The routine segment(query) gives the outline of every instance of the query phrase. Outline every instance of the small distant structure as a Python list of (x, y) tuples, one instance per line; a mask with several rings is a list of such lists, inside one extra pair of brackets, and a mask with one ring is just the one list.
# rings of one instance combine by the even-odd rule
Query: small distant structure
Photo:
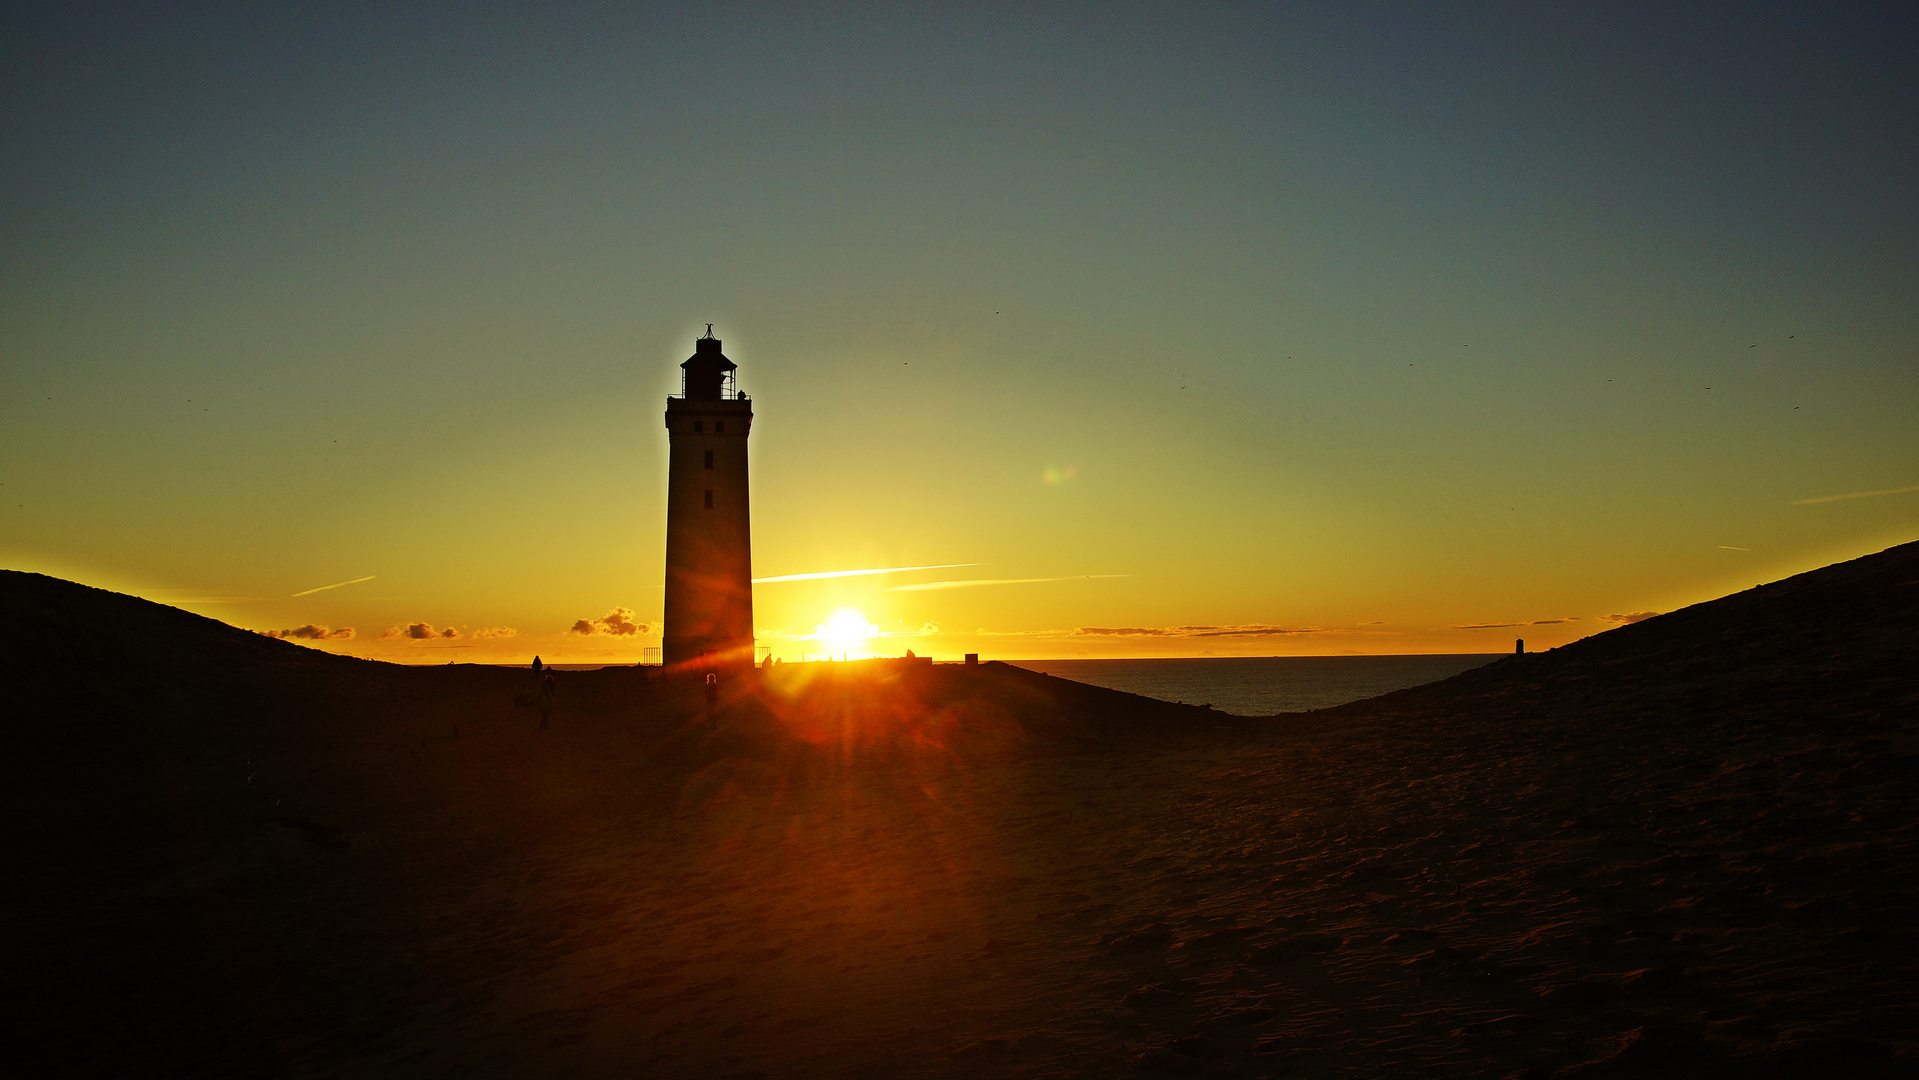
[(533, 659), (531, 667), (534, 674), (538, 675), (543, 670), (542, 660), (537, 654)]
[(1523, 638), (1516, 639), (1515, 655), (1525, 655), (1525, 644)]
[(968, 653), (964, 655), (964, 665), (971, 667), (978, 666), (979, 662), (979, 654), (975, 653)]

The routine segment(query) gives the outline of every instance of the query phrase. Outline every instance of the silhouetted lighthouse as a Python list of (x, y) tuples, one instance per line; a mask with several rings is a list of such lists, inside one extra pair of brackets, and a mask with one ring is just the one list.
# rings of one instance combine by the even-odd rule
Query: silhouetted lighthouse
[(697, 340), (695, 354), (683, 363), (683, 393), (668, 398), (665, 416), (670, 448), (668, 488), (663, 660), (668, 669), (683, 664), (750, 665), (754, 660), (748, 488), (747, 440), (753, 417), (750, 400), (734, 386), (736, 365), (725, 357), (709, 324), (706, 336)]

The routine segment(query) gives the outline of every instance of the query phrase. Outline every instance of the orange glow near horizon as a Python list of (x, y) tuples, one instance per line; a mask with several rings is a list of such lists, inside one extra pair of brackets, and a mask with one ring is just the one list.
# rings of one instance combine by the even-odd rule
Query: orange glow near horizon
[(879, 635), (879, 626), (869, 622), (863, 613), (853, 608), (841, 607), (815, 628), (815, 640), (830, 653), (850, 659), (863, 659), (872, 655), (869, 649), (870, 642)]

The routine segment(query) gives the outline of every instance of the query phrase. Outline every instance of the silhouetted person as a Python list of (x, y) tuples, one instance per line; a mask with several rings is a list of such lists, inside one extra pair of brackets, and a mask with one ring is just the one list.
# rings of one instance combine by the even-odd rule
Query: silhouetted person
[(716, 709), (719, 692), (718, 675), (714, 673), (706, 674), (704, 690), (707, 704), (708, 716), (708, 727), (717, 728)]
[(549, 673), (544, 676), (535, 700), (535, 705), (541, 716), (539, 731), (548, 729), (549, 716), (556, 690), (554, 677)]
[(532, 664), (532, 671), (538, 676), (542, 670), (542, 662), (540, 657), (536, 655), (533, 659)]

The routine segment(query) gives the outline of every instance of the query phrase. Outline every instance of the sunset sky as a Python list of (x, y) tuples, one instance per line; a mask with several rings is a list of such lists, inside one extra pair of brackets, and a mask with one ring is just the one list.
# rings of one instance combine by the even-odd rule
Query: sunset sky
[(7, 5), (0, 31), (0, 564), (137, 594), (260, 631), (327, 628), (317, 648), (412, 662), (632, 661), (660, 641), (667, 395), (709, 321), (755, 402), (752, 466), (755, 575), (922, 568), (758, 584), (759, 642), (787, 660), (823, 652), (814, 628), (848, 607), (877, 627), (870, 650), (1012, 658), (1505, 651), (1517, 635), (1539, 648), (1919, 536), (1919, 33), (1904, 6), (1610, 5), (683, 5), (677, 6)]

